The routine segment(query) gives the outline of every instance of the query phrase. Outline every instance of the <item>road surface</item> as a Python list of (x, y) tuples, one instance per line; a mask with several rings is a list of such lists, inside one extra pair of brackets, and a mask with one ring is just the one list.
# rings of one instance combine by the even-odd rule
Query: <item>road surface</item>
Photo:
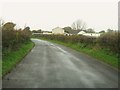
[(106, 65), (95, 59), (84, 54), (80, 53), (76, 51), (61, 45), (50, 43), (51, 42), (36, 39), (32, 39), (32, 40), (35, 44), (35, 46), (31, 51), (17, 66), (17, 67), (12, 70), (11, 73), (10, 73), (4, 77), (3, 82), (3, 88), (117, 88), (118, 86), (118, 74), (117, 70), (112, 69), (110, 66)]

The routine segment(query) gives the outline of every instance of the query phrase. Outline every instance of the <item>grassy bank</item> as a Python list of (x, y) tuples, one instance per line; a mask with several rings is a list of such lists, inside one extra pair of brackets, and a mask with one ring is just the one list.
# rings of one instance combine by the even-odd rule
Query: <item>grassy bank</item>
[(9, 52), (3, 59), (2, 62), (2, 76), (4, 76), (5, 75), (13, 69), (17, 63), (19, 63), (28, 52), (34, 47), (34, 43), (30, 41), (30, 42), (25, 43), (21, 45), (21, 46), (18, 50)]
[(0, 58), (0, 79), (2, 76), (2, 60)]
[(90, 56), (91, 56), (101, 61), (110, 65), (114, 68), (118, 69), (118, 57), (115, 55), (111, 54), (103, 49), (97, 49), (86, 47), (82, 47), (82, 44), (74, 43), (75, 44), (71, 43), (66, 43), (56, 40), (51, 40), (43, 38), (38, 38), (41, 39), (46, 40), (52, 42), (66, 46), (71, 48), (80, 52), (82, 52), (89, 55)]

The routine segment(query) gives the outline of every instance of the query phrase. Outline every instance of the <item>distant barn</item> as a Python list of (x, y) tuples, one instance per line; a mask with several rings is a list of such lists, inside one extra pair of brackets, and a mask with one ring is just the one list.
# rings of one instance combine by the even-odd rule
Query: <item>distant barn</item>
[(99, 37), (100, 35), (100, 33), (86, 33), (85, 31), (81, 31), (77, 34), (80, 35), (88, 36), (95, 37)]

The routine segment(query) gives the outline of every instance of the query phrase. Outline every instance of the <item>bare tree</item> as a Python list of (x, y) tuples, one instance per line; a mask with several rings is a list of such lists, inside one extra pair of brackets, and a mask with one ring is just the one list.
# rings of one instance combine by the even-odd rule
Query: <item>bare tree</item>
[(81, 30), (86, 29), (86, 23), (81, 20), (76, 20), (78, 21), (73, 22), (72, 27), (71, 25), (72, 29), (77, 30)]

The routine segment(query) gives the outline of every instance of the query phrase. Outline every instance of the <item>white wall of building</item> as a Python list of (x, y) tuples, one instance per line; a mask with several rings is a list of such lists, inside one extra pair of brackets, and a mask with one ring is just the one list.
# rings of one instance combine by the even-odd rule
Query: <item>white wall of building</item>
[(57, 28), (52, 29), (52, 34), (64, 34), (64, 29), (63, 29), (59, 27), (55, 27)]
[(88, 36), (97, 37), (98, 37), (101, 35), (98, 33), (86, 33), (82, 35)]
[(48, 32), (43, 32), (43, 34), (50, 35), (48, 34), (53, 34)]
[(83, 31), (81, 31), (77, 34), (79, 35), (90, 36), (95, 37), (99, 37), (100, 35), (100, 33), (87, 33)]
[(87, 32), (81, 31), (78, 33), (78, 35), (82, 35), (86, 33)]

